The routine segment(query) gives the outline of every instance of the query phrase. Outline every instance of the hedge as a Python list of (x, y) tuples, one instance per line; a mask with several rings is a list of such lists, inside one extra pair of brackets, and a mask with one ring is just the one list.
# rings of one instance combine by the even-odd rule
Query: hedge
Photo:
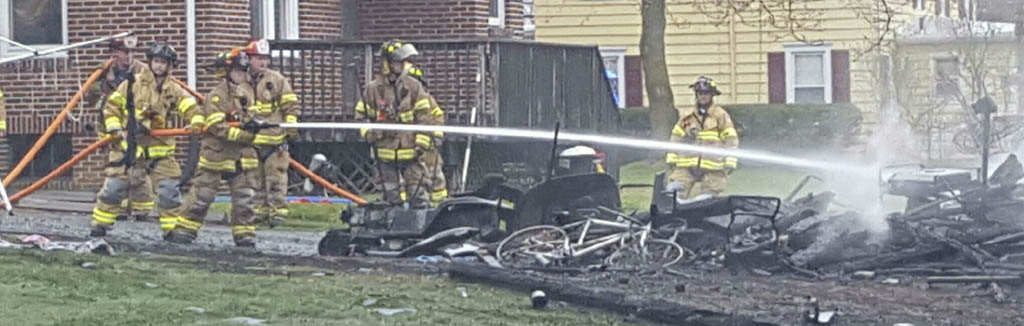
[[(742, 104), (724, 106), (731, 116), (741, 136), (741, 147), (767, 149), (775, 151), (799, 151), (819, 149), (829, 147), (851, 145), (860, 133), (861, 111), (854, 105), (848, 103), (834, 104)], [(624, 129), (637, 135), (649, 135), (650, 126), (646, 108), (629, 108), (621, 111)]]

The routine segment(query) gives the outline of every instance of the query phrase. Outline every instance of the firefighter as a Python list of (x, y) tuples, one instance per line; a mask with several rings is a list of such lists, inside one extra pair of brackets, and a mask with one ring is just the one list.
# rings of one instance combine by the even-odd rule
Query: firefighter
[(108, 47), (113, 64), (102, 72), (101, 78), (87, 89), (84, 99), (87, 104), (91, 106), (97, 107), (97, 110), (102, 111), (106, 97), (116, 90), (119, 85), (131, 75), (141, 72), (141, 70), (146, 69), (146, 64), (134, 58), (131, 50), (135, 47), (136, 41), (134, 37), (114, 38), (108, 43)]
[[(272, 227), (282, 223), (289, 214), (286, 201), (288, 176), (289, 156), (287, 138), (296, 136), (296, 129), (286, 130), (279, 128), (267, 128), (258, 131), (253, 142), (256, 146), (260, 162), (257, 175), (255, 207), (258, 220), (267, 221)], [(270, 57), (270, 45), (266, 39), (251, 40), (244, 50), (250, 60), (250, 75), (255, 91), (255, 102), (248, 107), (248, 114), (256, 121), (272, 123), (298, 123), (299, 107), (298, 98), (286, 78), (278, 72), (268, 68)]]
[[(714, 96), (721, 94), (715, 82), (709, 78), (701, 76), (689, 87), (695, 90), (696, 106), (693, 111), (681, 117), (672, 130), (670, 141), (710, 147), (733, 149), (738, 147), (739, 141), (738, 134), (729, 115), (724, 108), (714, 103)], [(702, 197), (717, 196), (725, 190), (727, 176), (737, 168), (737, 157), (721, 157), (712, 155), (688, 152), (668, 152), (665, 160), (670, 166), (669, 182), (667, 185), (668, 191), (677, 191), (678, 196), (677, 200), (684, 200), (696, 182), (702, 181)]]
[(559, 157), (557, 175), (585, 174), (598, 173), (602, 174), (606, 173), (603, 163), (604, 157), (604, 153), (598, 153), (594, 148), (583, 145), (578, 145), (564, 150), (559, 153)]
[[(183, 207), (178, 186), (181, 170), (174, 158), (175, 140), (173, 136), (150, 137), (149, 131), (171, 128), (167, 120), (176, 113), (194, 129), (201, 128), (205, 121), (193, 98), (173, 80), (169, 73), (177, 62), (177, 54), (172, 47), (164, 43), (154, 43), (147, 52), (148, 67), (121, 84), (107, 99), (104, 114), (104, 128), (114, 140), (108, 154), (108, 166), (105, 170), (106, 179), (97, 197), (97, 201), (93, 211), (91, 236), (103, 237), (113, 225), (122, 201), (130, 192), (133, 202), (154, 202), (158, 212), (160, 225), (166, 235), (182, 217)], [(137, 146), (135, 153), (127, 152), (130, 146), (126, 137), (134, 132)], [(136, 122), (134, 126), (129, 125), (129, 106), (128, 99), (132, 99)], [(125, 155), (134, 155), (136, 162), (126, 169)]]
[(0, 136), (6, 136), (7, 132), (6, 113), (5, 104), (5, 100), (4, 95), (2, 89), (0, 89)]
[[(136, 45), (136, 39), (132, 37), (112, 39), (108, 44), (108, 48), (113, 63), (102, 72), (101, 78), (92, 84), (87, 90), (84, 97), (85, 102), (91, 107), (95, 107), (99, 115), (99, 121), (104, 121), (103, 110), (107, 97), (116, 90), (118, 86), (130, 76), (138, 73), (147, 68), (145, 63), (133, 58), (132, 50)], [(154, 210), (155, 203), (151, 202), (132, 202), (132, 208), (136, 220)], [(117, 216), (118, 221), (128, 219), (127, 213), (128, 199), (121, 202), (122, 213)], [(96, 131), (100, 137), (107, 133), (101, 123)], [(154, 198), (154, 194), (149, 194), (144, 198)], [(141, 189), (145, 192), (151, 190)]]
[(256, 194), (255, 179), (259, 161), (254, 144), (255, 136), (252, 129), (229, 126), (228, 122), (236, 121), (244, 123), (252, 121), (247, 112), (248, 106), (255, 102), (255, 93), (248, 79), (249, 60), (246, 54), (239, 49), (218, 54), (212, 69), (216, 76), (224, 79), (206, 97), (202, 112), (205, 117), (198, 168), (198, 173), (193, 180), (194, 184), (186, 197), (187, 212), (167, 237), (168, 242), (190, 243), (194, 240), (215, 197), (222, 180), (227, 182), (230, 189), (232, 206), (229, 218), (235, 245), (242, 247), (255, 247), (255, 234), (253, 200)]
[[(422, 182), (429, 185), (430, 195), (430, 200), (433, 206), (438, 206), (442, 200), (448, 197), (447, 184), (443, 169), (444, 162), (440, 153), (440, 147), (443, 145), (444, 133), (440, 131), (436, 131), (431, 134), (433, 138), (431, 143), (419, 158), (427, 168), (429, 179)], [(421, 124), (444, 125), (445, 121), (445, 113), (432, 95), (428, 95), (430, 102), (430, 114), (427, 121), (420, 122)], [(417, 65), (413, 64), (408, 70), (409, 75), (415, 77), (426, 89), (427, 83), (424, 78), (424, 70)]]
[[(416, 124), (429, 124), (437, 122), (435, 112), (442, 112), (419, 80), (410, 74), (410, 70), (413, 66), (409, 59), (419, 54), (413, 45), (396, 40), (384, 42), (377, 54), (382, 57), (381, 73), (366, 87), (361, 101), (357, 102), (355, 109), (356, 119), (374, 122)], [(437, 135), (430, 133), (396, 132), (392, 131), (362, 130), (361, 134), (372, 147), (372, 154), (377, 161), (384, 194), (383, 200), (394, 205), (407, 205), (416, 208), (430, 207), (430, 195), (427, 189), (436, 185), (431, 179), (429, 163), (440, 164), (439, 160), (431, 162), (429, 153), (437, 148)]]

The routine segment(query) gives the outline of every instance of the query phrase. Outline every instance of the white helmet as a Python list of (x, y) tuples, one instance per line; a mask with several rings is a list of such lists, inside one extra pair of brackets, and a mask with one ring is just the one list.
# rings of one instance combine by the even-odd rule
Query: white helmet
[(596, 150), (588, 146), (579, 145), (562, 151), (559, 155), (559, 157), (567, 158), (570, 157), (589, 156), (593, 157), (594, 156), (598, 156)]

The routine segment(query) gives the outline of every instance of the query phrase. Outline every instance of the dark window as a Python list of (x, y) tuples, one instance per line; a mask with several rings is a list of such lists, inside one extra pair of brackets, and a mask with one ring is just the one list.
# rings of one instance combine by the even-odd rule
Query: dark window
[(63, 44), (63, 38), (64, 34), (62, 0), (11, 0), (11, 30), (14, 41), (28, 45)]
[(627, 55), (625, 58), (625, 80), (626, 86), (625, 95), (626, 107), (642, 107), (644, 90), (642, 61), (640, 55)]
[(851, 96), (850, 91), (849, 50), (833, 50), (831, 51), (832, 79), (832, 103), (849, 103)]
[[(33, 177), (43, 177), (71, 158), (73, 152), (72, 147), (71, 134), (54, 134), (50, 139), (41, 149), (25, 169), (24, 176)], [(10, 147), (10, 158), (12, 167), (17, 164), (33, 145), (40, 136), (39, 134), (7, 134), (8, 140)]]
[(934, 59), (935, 79), (935, 97), (951, 99), (960, 93), (959, 86), (960, 68), (958, 59), (955, 57), (947, 57), (943, 58), (938, 58)]
[(786, 103), (786, 84), (785, 61), (785, 52), (773, 52), (768, 54), (768, 72), (769, 94), (769, 103)]

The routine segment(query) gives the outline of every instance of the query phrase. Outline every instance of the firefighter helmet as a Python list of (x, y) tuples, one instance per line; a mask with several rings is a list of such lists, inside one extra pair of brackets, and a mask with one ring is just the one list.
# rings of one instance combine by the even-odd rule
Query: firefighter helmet
[(260, 55), (269, 56), (271, 53), (269, 41), (265, 39), (251, 39), (245, 49), (245, 53), (250, 56), (256, 55)]
[(232, 69), (239, 68), (237, 69), (248, 70), (249, 64), (248, 55), (239, 48), (232, 49), (234, 50), (219, 53), (210, 68), (217, 77), (222, 78), (226, 77), (228, 72)]
[(405, 43), (399, 40), (392, 40), (384, 43), (378, 52), (378, 55), (380, 55), (391, 61), (404, 61), (414, 56), (420, 55), (419, 53), (413, 45), (409, 43)]
[(137, 45), (137, 38), (133, 36), (129, 36), (121, 38), (112, 38), (108, 44), (109, 49), (114, 50), (122, 50), (129, 51)]
[(173, 47), (168, 44), (161, 42), (156, 42), (151, 45), (146, 55), (147, 59), (151, 60), (155, 57), (159, 57), (164, 59), (168, 61), (168, 63), (172, 68), (176, 64), (178, 59), (177, 54)]
[(559, 153), (559, 164), (558, 175), (598, 173), (606, 173), (603, 165), (604, 155), (598, 152), (592, 147), (582, 145), (578, 145), (567, 149)]
[(689, 87), (694, 89), (695, 93), (699, 94), (702, 93), (710, 93), (714, 95), (721, 95), (721, 93), (717, 87), (717, 83), (710, 78), (704, 76), (700, 76), (694, 83), (689, 86)]

